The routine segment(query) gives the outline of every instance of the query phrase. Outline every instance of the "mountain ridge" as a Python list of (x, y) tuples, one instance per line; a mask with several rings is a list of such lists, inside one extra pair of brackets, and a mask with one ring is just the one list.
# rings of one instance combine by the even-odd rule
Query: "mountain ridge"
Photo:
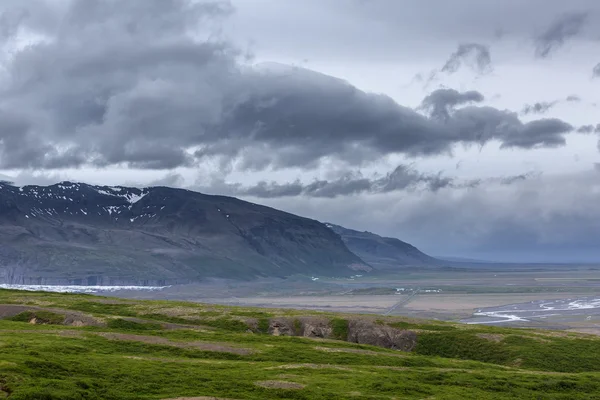
[(371, 232), (365, 231), (362, 232), (326, 222), (325, 225), (340, 236), (346, 245), (352, 252), (371, 265), (378, 269), (387, 270), (391, 270), (406, 266), (438, 266), (445, 262), (424, 253), (414, 246), (397, 238), (387, 237), (381, 236)]
[(347, 248), (339, 236), (317, 221), (231, 197), (207, 195), (193, 191), (162, 186), (139, 188), (120, 186), (98, 186), (67, 181), (47, 186), (32, 185), (19, 187), (0, 182), (0, 279), (12, 283), (135, 284), (166, 284), (190, 282), (210, 277), (244, 279), (266, 276), (284, 277), (295, 274), (318, 274), (324, 276), (350, 275), (355, 270), (368, 271), (373, 269)]

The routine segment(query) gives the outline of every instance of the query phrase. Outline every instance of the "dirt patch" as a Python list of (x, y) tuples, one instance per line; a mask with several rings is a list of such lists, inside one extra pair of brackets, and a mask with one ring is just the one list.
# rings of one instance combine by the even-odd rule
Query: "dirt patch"
[(152, 314), (156, 313), (172, 317), (187, 318), (191, 319), (193, 318), (197, 318), (197, 313), (203, 310), (195, 307), (187, 307), (181, 306), (177, 307), (151, 306), (144, 305), (135, 307), (138, 311), (144, 314)]
[[(11, 318), (25, 312), (29, 312), (33, 313), (38, 312), (48, 312), (63, 315), (64, 319), (61, 325), (80, 326), (104, 326), (104, 324), (101, 320), (97, 319), (90, 315), (75, 311), (56, 308), (47, 308), (35, 306), (25, 305), (0, 304), (0, 319)], [(38, 321), (32, 321), (32, 323), (36, 323)]]
[(238, 348), (218, 343), (200, 342), (178, 342), (160, 337), (129, 334), (102, 332), (92, 334), (94, 334), (111, 340), (130, 341), (142, 342), (143, 343), (176, 347), (181, 348), (197, 349), (206, 351), (221, 352), (242, 355), (248, 355), (254, 353), (254, 350), (245, 348)]
[(306, 363), (302, 364), (290, 364), (273, 367), (268, 367), (264, 369), (270, 370), (277, 369), (300, 369), (304, 368), (311, 369), (331, 369), (347, 371), (353, 371), (352, 369), (344, 367), (332, 365), (320, 364), (315, 364)]
[(600, 328), (576, 328), (572, 329), (568, 329), (567, 332), (582, 334), (587, 335), (600, 336)]
[(175, 358), (153, 357), (127, 356), (123, 356), (123, 358), (134, 360), (147, 361), (166, 363), (193, 364), (224, 364), (228, 361), (222, 361), (210, 359), (179, 359)]
[(262, 387), (266, 388), (281, 389), (296, 389), (294, 390), (302, 389), (306, 386), (298, 383), (283, 381), (268, 380), (270, 381), (263, 381), (255, 382), (256, 385)]
[(133, 317), (120, 317), (121, 319), (132, 322), (143, 324), (159, 324), (163, 329), (168, 330), (178, 330), (187, 329), (207, 332), (216, 330), (210, 327), (198, 325), (191, 325), (175, 323), (164, 322), (157, 320), (146, 319)]
[(67, 337), (81, 337), (83, 334), (83, 332), (75, 330), (58, 330), (42, 329), (37, 330), (0, 330), (1, 333), (7, 333), (30, 334), (53, 334), (62, 336)]
[(403, 358), (407, 356), (399, 353), (389, 353), (379, 352), (368, 350), (357, 349), (343, 348), (330, 348), (326, 347), (316, 346), (315, 349), (318, 350), (331, 353), (347, 353), (358, 354), (369, 355), (382, 356), (399, 357)]
[(502, 341), (504, 339), (504, 335), (500, 334), (490, 334), (480, 333), (476, 335), (479, 338), (498, 343)]
[(136, 302), (119, 299), (91, 299), (88, 301), (92, 302), (104, 304), (116, 304), (129, 305), (133, 305), (137, 304)]

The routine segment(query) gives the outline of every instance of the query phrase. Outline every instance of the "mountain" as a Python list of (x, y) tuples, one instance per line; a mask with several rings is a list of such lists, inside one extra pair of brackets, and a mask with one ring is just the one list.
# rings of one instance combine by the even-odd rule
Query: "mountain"
[(399, 266), (426, 266), (441, 265), (442, 261), (427, 255), (415, 247), (407, 243), (395, 238), (383, 237), (370, 232), (362, 232), (342, 227), (334, 224), (326, 223), (325, 225), (340, 236), (346, 245), (352, 252), (377, 269), (392, 269)]
[(293, 274), (344, 275), (372, 269), (348, 249), (338, 235), (319, 222), (230, 197), (206, 195), (188, 190), (159, 187), (143, 188), (94, 186), (81, 183), (63, 182), (55, 185), (15, 187), (7, 183), (0, 183), (0, 281), (12, 283), (129, 284), (167, 284), (193, 282), (210, 277), (244, 279), (266, 276), (285, 277)]

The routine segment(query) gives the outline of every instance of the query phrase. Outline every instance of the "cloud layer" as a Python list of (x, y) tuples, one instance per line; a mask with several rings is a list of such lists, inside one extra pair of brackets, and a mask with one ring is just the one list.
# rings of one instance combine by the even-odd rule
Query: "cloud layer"
[[(398, 104), (385, 95), (364, 92), (341, 80), (309, 70), (277, 64), (263, 64), (253, 67), (242, 64), (239, 49), (215, 34), (221, 21), (233, 11), (228, 3), (175, 0), (132, 0), (125, 3), (114, 0), (76, 0), (64, 3), (38, 0), (34, 3), (11, 2), (2, 4), (3, 15), (21, 15), (17, 20), (4, 18), (1, 33), (6, 46), (27, 35), (42, 38), (32, 45), (18, 48), (2, 62), (6, 73), (1, 81), (0, 120), (0, 168), (34, 168), (51, 169), (89, 165), (100, 167), (123, 165), (138, 168), (163, 169), (197, 165), (209, 157), (236, 161), (240, 168), (257, 169), (316, 165), (325, 158), (358, 164), (373, 161), (386, 154), (429, 155), (450, 152), (455, 144), (484, 144), (495, 139), (504, 148), (515, 147), (526, 148), (559, 146), (565, 143), (564, 135), (573, 129), (568, 123), (555, 119), (545, 119), (524, 123), (514, 113), (489, 107), (455, 107), (468, 102), (482, 102), (483, 95), (473, 92), (434, 92), (423, 101), (432, 111), (428, 117)], [(477, 68), (489, 65), (489, 52), (479, 45), (464, 45), (446, 65), (452, 71), (464, 57), (474, 56)]]

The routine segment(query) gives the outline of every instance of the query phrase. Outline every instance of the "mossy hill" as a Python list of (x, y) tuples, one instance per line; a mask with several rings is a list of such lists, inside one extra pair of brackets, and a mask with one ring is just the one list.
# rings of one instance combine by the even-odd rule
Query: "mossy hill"
[(402, 318), (232, 307), (170, 301), (138, 301), (83, 295), (38, 293), (0, 290), (0, 396), (13, 400), (34, 399), (52, 400), (107, 399), (364, 399), (600, 399), (600, 338), (563, 332), (495, 328)]

